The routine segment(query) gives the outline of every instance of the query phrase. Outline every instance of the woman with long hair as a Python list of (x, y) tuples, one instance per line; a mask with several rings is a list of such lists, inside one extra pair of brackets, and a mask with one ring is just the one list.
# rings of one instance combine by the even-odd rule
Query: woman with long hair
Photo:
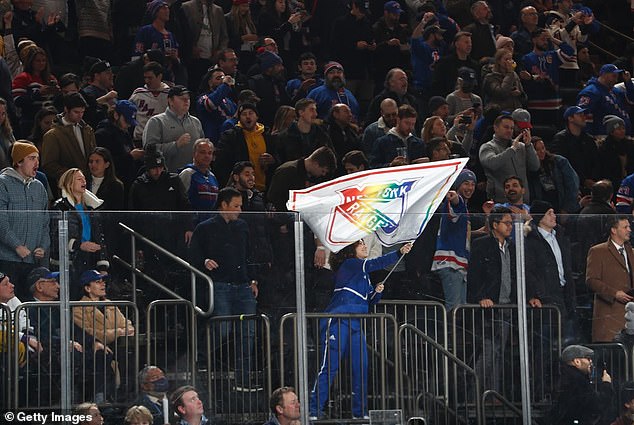
[(527, 100), (527, 96), (525, 92), (520, 78), (515, 71), (516, 64), (513, 59), (513, 55), (508, 49), (498, 49), (495, 55), (494, 62), (492, 71), (484, 77), (482, 91), (483, 98), (486, 104), (493, 103), (498, 104), (502, 110), (512, 111), (523, 106)]
[(240, 71), (245, 72), (254, 64), (255, 60), (254, 46), (258, 40), (257, 29), (253, 21), (250, 10), (249, 0), (233, 0), (231, 11), (225, 15), (226, 23), (229, 39), (229, 46), (239, 53), (240, 59), (239, 66)]
[(534, 135), (531, 140), (536, 152), (537, 156), (540, 161), (540, 167), (538, 171), (532, 173), (528, 176), (530, 193), (530, 199), (537, 199), (549, 202), (553, 207), (556, 213), (574, 213), (579, 210), (578, 197), (580, 183), (579, 178), (569, 162), (565, 157), (549, 152), (546, 147), (542, 138)]
[(287, 129), (290, 125), (296, 118), (296, 111), (294, 107), (285, 105), (283, 105), (278, 108), (275, 115), (273, 125), (271, 128), (271, 135), (277, 135)]
[(0, 170), (12, 165), (11, 162), (11, 150), (13, 145), (16, 140), (13, 131), (8, 115), (6, 99), (0, 98)]
[(101, 207), (102, 210), (109, 210), (120, 211), (124, 209), (124, 185), (117, 177), (115, 171), (115, 166), (110, 151), (106, 148), (97, 146), (88, 158), (88, 167), (90, 171), (87, 181), (87, 188), (99, 198), (104, 201)]
[(61, 191), (61, 198), (55, 201), (53, 208), (60, 211), (68, 213), (68, 245), (71, 267), (71, 277), (75, 283), (82, 272), (89, 269), (96, 269), (105, 272), (110, 266), (105, 248), (105, 241), (101, 224), (92, 211), (101, 207), (104, 202), (87, 189), (86, 179), (80, 168), (69, 168), (59, 179), (58, 186)]
[[(361, 418), (368, 415), (367, 390), (367, 353), (365, 336), (361, 319), (320, 319), (320, 340), (323, 344), (321, 358), (321, 367), (310, 395), (310, 416), (317, 418), (322, 417), (329, 397), (329, 387), (338, 372), (340, 360), (349, 357), (352, 371), (352, 413), (354, 417)], [(336, 253), (331, 253), (329, 262), (335, 277), (335, 286), (333, 297), (325, 312), (341, 314), (368, 314), (369, 306), (378, 302), (384, 289), (383, 282), (373, 287), (368, 273), (382, 269), (396, 262), (400, 255), (408, 254), (412, 247), (412, 243), (407, 243), (398, 250), (374, 259), (368, 259), (368, 249), (363, 240), (359, 240)]]
[[(425, 120), (421, 133), (421, 138), (425, 144), (426, 147), (432, 139), (438, 137), (447, 139), (450, 145), (451, 153), (460, 157), (468, 157), (467, 152), (471, 145), (473, 138), (473, 132), (464, 132), (464, 137), (462, 141), (452, 140), (451, 137), (456, 135), (447, 132), (447, 128), (442, 118), (438, 116), (431, 116)], [(473, 114), (470, 116), (472, 129), (474, 118), (473, 120)], [(427, 151), (427, 156), (430, 156), (431, 152)]]
[(35, 114), (44, 106), (46, 102), (51, 102), (60, 89), (57, 80), (50, 70), (47, 55), (45, 51), (37, 46), (28, 50), (24, 64), (24, 71), (16, 76), (12, 83), (12, 93), (16, 107), (18, 107), (20, 112), (20, 134), (28, 135), (33, 126)]
[(259, 16), (257, 22), (258, 31), (262, 34), (273, 38), (277, 45), (279, 54), (287, 65), (298, 55), (292, 55), (291, 52), (299, 53), (299, 49), (301, 46), (301, 32), (302, 20), (306, 15), (306, 11), (302, 10), (291, 13), (288, 0), (267, 0), (266, 7)]
[(43, 140), (43, 137), (46, 132), (52, 128), (53, 122), (57, 112), (53, 107), (44, 107), (37, 112), (34, 118), (34, 125), (29, 139), (41, 152)]

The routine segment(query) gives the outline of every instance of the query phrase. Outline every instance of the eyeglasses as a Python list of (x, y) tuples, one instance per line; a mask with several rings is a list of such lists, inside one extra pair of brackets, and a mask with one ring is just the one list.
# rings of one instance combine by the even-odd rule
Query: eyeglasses
[(512, 226), (513, 224), (513, 222), (511, 221), (501, 221), (498, 223), (505, 224), (507, 226)]

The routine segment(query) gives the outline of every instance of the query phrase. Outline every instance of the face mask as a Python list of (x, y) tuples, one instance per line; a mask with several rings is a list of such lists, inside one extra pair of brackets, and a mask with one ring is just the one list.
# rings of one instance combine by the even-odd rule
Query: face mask
[(163, 393), (168, 391), (169, 387), (169, 382), (167, 378), (164, 377), (157, 380), (152, 383), (154, 392), (159, 392)]

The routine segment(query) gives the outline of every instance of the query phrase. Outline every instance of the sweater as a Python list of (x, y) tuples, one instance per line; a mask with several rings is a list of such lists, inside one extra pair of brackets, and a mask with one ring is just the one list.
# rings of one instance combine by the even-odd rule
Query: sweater
[(441, 206), (438, 212), (441, 216), (440, 228), (436, 242), (436, 251), (433, 258), (431, 271), (446, 268), (456, 269), (466, 276), (470, 252), (470, 223), (469, 214), (465, 200), (460, 195), (458, 205), (452, 205), (450, 201), (446, 200)]

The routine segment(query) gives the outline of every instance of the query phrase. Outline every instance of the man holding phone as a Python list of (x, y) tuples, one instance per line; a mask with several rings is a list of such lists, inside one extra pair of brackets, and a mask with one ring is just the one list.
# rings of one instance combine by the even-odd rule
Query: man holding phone
[(552, 411), (551, 424), (571, 424), (575, 423), (584, 424), (599, 423), (599, 419), (607, 419), (606, 415), (610, 414), (614, 392), (610, 376), (605, 368), (605, 363), (601, 369), (597, 368), (597, 374), (601, 381), (598, 385), (596, 390), (590, 379), (592, 373), (594, 350), (581, 345), (570, 345), (561, 352), (562, 372), (559, 398)]

